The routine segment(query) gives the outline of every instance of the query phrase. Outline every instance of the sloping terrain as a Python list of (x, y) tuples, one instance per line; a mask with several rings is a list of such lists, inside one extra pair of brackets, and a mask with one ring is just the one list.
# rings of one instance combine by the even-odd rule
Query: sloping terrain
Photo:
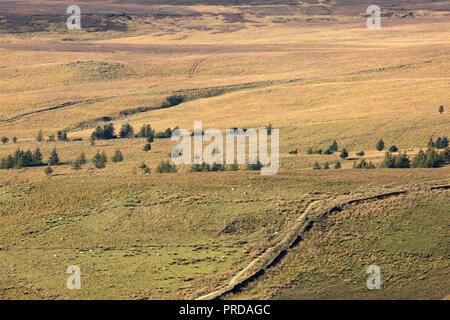
[[(225, 298), (242, 299), (401, 299), (442, 299), (447, 295), (449, 282), (448, 266), (448, 212), (448, 189), (439, 191), (418, 191), (382, 200), (374, 200), (361, 204), (355, 204), (330, 214), (325, 220), (313, 226), (305, 235), (302, 241), (288, 252), (277, 265), (273, 267), (257, 280), (242, 288), (238, 293), (225, 296)], [(381, 267), (382, 290), (369, 290), (366, 285), (366, 281), (369, 276), (365, 271), (371, 264)]]
[[(349, 206), (313, 227), (303, 240), (262, 277), (228, 298), (424, 298), (441, 298), (448, 295), (448, 191), (426, 191), (427, 187), (448, 184), (450, 167), (403, 169), (353, 169), (354, 162), (363, 159), (380, 165), (386, 150), (393, 144), (412, 158), (431, 138), (450, 136), (450, 118), (447, 103), (450, 97), (450, 7), (447, 1), (379, 1), (383, 11), (382, 30), (367, 30), (366, 25), (368, 1), (233, 1), (229, 6), (217, 1), (82, 1), (82, 30), (66, 30), (66, 1), (4, 1), (0, 3), (0, 139), (0, 159), (22, 150), (41, 148), (44, 165), (24, 168), (0, 169), (0, 279), (0, 299), (79, 299), (112, 298), (155, 299), (198, 298), (220, 289), (274, 257), (278, 245), (306, 222), (342, 201), (407, 189), (407, 195)], [(147, 123), (157, 132), (178, 126), (190, 130), (201, 119), (204, 129), (264, 128), (270, 124), (280, 130), (280, 172), (275, 176), (263, 176), (240, 165), (237, 171), (191, 172), (190, 165), (179, 165), (176, 173), (158, 174), (155, 168), (168, 159), (176, 142), (157, 138), (145, 152), (146, 137), (88, 141), (96, 125), (114, 124), (117, 135), (122, 124), (130, 123), (136, 133)], [(377, 263), (382, 269), (383, 291), (366, 291), (364, 267)], [(80, 265), (82, 274), (82, 290), (67, 290), (67, 266)], [(56, 148), (61, 161), (48, 176), (44, 170), (52, 150)], [(340, 151), (333, 154), (307, 154), (307, 148), (326, 150), (335, 139)], [(105, 152), (108, 159), (105, 169), (97, 169), (91, 160), (97, 152)], [(88, 162), (76, 171), (72, 164), (84, 152)], [(67, 132), (68, 141), (51, 141), (61, 129)], [(315, 162), (332, 165), (330, 170), (311, 170)], [(110, 161), (118, 148), (123, 153), (123, 162)], [(374, 146), (381, 137), (386, 149), (378, 152)], [(338, 156), (343, 148), (349, 150), (347, 160)], [(335, 162), (340, 161), (342, 169), (332, 169)], [(42, 129), (43, 140), (35, 141)]]

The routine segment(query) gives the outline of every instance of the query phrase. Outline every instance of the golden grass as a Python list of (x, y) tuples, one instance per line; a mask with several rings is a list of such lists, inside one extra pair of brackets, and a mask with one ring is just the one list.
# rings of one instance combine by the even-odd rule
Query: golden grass
[[(311, 171), (312, 163), (339, 160), (338, 155), (305, 155), (307, 147), (326, 149), (335, 138), (355, 159), (358, 151), (365, 150), (365, 159), (379, 163), (385, 153), (374, 150), (376, 141), (382, 137), (388, 147), (393, 144), (412, 155), (425, 146), (430, 136), (450, 136), (449, 111), (438, 114), (438, 107), (450, 99), (450, 42), (448, 13), (425, 11), (415, 19), (386, 19), (381, 31), (366, 30), (364, 17), (334, 16), (334, 21), (315, 23), (306, 20), (322, 18), (296, 13), (289, 17), (253, 14), (249, 7), (193, 6), (185, 9), (197, 10), (205, 15), (185, 18), (140, 18), (129, 22), (129, 32), (87, 32), (83, 30), (68, 34), (57, 25), (47, 34), (0, 34), (0, 137), (18, 137), (18, 143), (0, 144), (0, 159), (19, 148), (33, 150), (39, 146), (46, 160), (55, 146), (64, 164), (54, 167), (54, 176), (47, 178), (42, 167), (0, 171), (0, 265), (6, 272), (0, 277), (0, 298), (195, 298), (222, 285), (246, 265), (251, 258), (279, 239), (310, 201), (362, 195), (400, 186), (447, 183), (450, 168), (394, 170), (351, 170), (353, 160), (342, 161), (343, 170)], [(180, 166), (178, 174), (160, 175), (153, 172), (159, 162), (167, 159), (175, 143), (157, 138), (148, 154), (142, 150), (146, 140), (141, 138), (98, 141), (92, 147), (88, 140), (96, 119), (103, 116), (112, 117), (117, 131), (123, 123), (129, 122), (137, 132), (142, 124), (149, 123), (158, 131), (177, 126), (192, 130), (194, 121), (203, 120), (203, 128), (261, 128), (270, 123), (280, 130), (280, 173), (272, 177), (263, 177), (257, 172), (188, 173), (188, 166)], [(111, 157), (116, 149), (121, 149), (125, 159), (122, 163), (108, 162), (106, 169), (96, 170), (90, 162), (79, 171), (72, 170), (69, 163), (84, 151), (89, 160), (99, 149)], [(70, 292), (65, 288), (65, 266), (80, 263), (86, 273), (86, 291)], [(171, 94), (188, 94), (197, 98), (171, 108), (121, 116), (120, 111), (142, 107), (158, 107)], [(41, 128), (46, 136), (67, 128), (69, 138), (82, 137), (82, 142), (36, 142), (35, 137)], [(220, 13), (238, 13), (249, 9), (243, 16), (247, 22), (229, 23)], [(224, 93), (205, 97), (210, 87), (221, 87)], [(147, 176), (139, 167), (144, 161), (153, 171)], [(229, 236), (219, 233), (227, 226), (237, 228)], [(265, 297), (265, 283), (254, 296)], [(90, 122), (91, 128), (79, 128), (80, 122)], [(287, 154), (297, 148), (299, 155)]]

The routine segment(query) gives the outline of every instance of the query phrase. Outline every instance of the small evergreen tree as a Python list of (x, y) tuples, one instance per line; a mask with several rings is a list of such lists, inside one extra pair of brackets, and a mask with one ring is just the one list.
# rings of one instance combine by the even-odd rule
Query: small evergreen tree
[(416, 168), (424, 168), (426, 163), (426, 155), (424, 151), (422, 150), (420, 150), (417, 155), (413, 158), (413, 160), (411, 164), (411, 167)]
[(33, 163), (33, 156), (30, 150), (25, 151), (27, 152), (21, 152), (19, 157), (16, 163), (16, 167), (20, 168), (24, 167), (28, 167), (32, 165)]
[(371, 162), (366, 162), (365, 159), (361, 159), (359, 163), (354, 163), (353, 167), (357, 169), (375, 169), (375, 165)]
[(57, 137), (58, 141), (68, 141), (67, 134), (67, 132), (65, 131), (58, 131), (57, 133)]
[(393, 152), (391, 153), (396, 152), (398, 151), (398, 148), (394, 145), (389, 148), (389, 152)]
[(382, 151), (384, 149), (385, 145), (384, 141), (381, 139), (377, 142), (376, 147), (376, 148), (378, 151)]
[(425, 167), (428, 168), (437, 168), (441, 166), (442, 166), (443, 163), (441, 158), (437, 152), (433, 149), (427, 149), (426, 153), (425, 154)]
[(381, 162), (381, 167), (384, 168), (395, 168), (395, 156), (393, 156), (388, 152), (386, 152), (385, 155), (385, 157), (382, 163)]
[(114, 130), (114, 125), (112, 123), (108, 123), (110, 124), (105, 125), (103, 129), (103, 139), (109, 140), (107, 139), (112, 139), (116, 138), (115, 133), (114, 135), (115, 128)]
[(77, 171), (80, 170), (81, 170), (82, 166), (82, 165), (79, 158), (78, 158), (74, 161), (73, 161), (72, 165), (72, 169)]
[(142, 164), (141, 162), (140, 169), (144, 169), (148, 167), (147, 166), (144, 162)]
[(327, 162), (325, 162), (323, 166), (323, 169), (328, 170), (329, 168), (329, 163)]
[(441, 115), (442, 115), (442, 114), (444, 111), (444, 107), (445, 106), (441, 105), (438, 110)]
[(313, 165), (313, 170), (320, 170), (321, 168), (320, 164), (317, 162), (316, 161)]
[(151, 145), (152, 144), (148, 143), (143, 147), (143, 151), (147, 152), (151, 150)]
[(450, 163), (450, 148), (446, 147), (448, 148), (445, 148), (445, 150), (441, 152), (440, 157), (443, 164), (448, 163)]
[(40, 130), (39, 130), (38, 134), (36, 138), (36, 139), (38, 142), (42, 142), (43, 140), (43, 133), (42, 129)]
[(6, 137), (2, 137), (1, 139), (3, 144), (6, 144), (9, 140), (10, 139)]
[(334, 165), (334, 169), (340, 169), (341, 167), (341, 163), (338, 161), (336, 161)]
[(258, 160), (257, 160), (256, 164), (250, 164), (250, 162), (247, 166), (247, 170), (255, 170), (253, 171), (261, 170), (262, 166), (263, 167), (262, 163)]
[(82, 152), (79, 157), (79, 159), (78, 157), (80, 163), (83, 165), (87, 163), (86, 157), (84, 152)]
[(72, 168), (75, 170), (80, 170), (85, 163), (86, 165), (87, 161), (84, 153), (85, 152), (81, 153), (79, 157), (72, 163)]
[(314, 153), (312, 148), (310, 146), (307, 150), (307, 154), (313, 154)]
[(118, 148), (115, 152), (115, 153), (112, 158), (111, 157), (112, 162), (119, 162), (123, 161), (123, 156), (120, 150)]
[(155, 133), (152, 129), (150, 124), (144, 124), (141, 128), (139, 133), (138, 136), (143, 138), (147, 138), (147, 142), (151, 143), (154, 142)]
[(342, 159), (346, 159), (348, 156), (348, 152), (345, 147), (344, 149), (342, 149), (340, 156)]
[(93, 163), (95, 167), (99, 169), (104, 168), (105, 168), (107, 161), (107, 157), (105, 153), (103, 151), (100, 155), (100, 153), (98, 150), (97, 152), (94, 156), (92, 160)]
[(361, 151), (357, 153), (357, 156), (361, 156), (361, 157), (365, 155), (365, 152), (363, 151)]
[(41, 165), (43, 157), (41, 152), (39, 148), (39, 146), (35, 151), (32, 156), (32, 164), (35, 165)]
[(269, 123), (267, 127), (266, 126), (267, 134), (270, 135), (271, 135), (272, 131), (272, 129), (273, 129), (271, 124)]
[(448, 147), (449, 143), (447, 137), (446, 138), (445, 136), (441, 139), (439, 136), (435, 144), (435, 147), (439, 149), (443, 149), (447, 147)]
[(14, 136), (13, 139), (13, 143), (17, 143), (17, 137)]
[(410, 161), (406, 153), (400, 153), (395, 159), (395, 165), (394, 163), (395, 168), (410, 168)]
[(211, 167), (211, 171), (217, 172), (218, 171), (225, 171), (225, 166), (222, 164), (214, 163)]
[(165, 161), (161, 161), (161, 163), (157, 166), (156, 171), (158, 173), (172, 173), (177, 172), (177, 169), (175, 165), (172, 165), (169, 161), (163, 162)]
[(434, 148), (435, 146), (435, 144), (431, 136), (427, 144), (428, 149), (429, 148)]
[(52, 152), (48, 161), (49, 164), (52, 165), (57, 165), (60, 161), (56, 148), (54, 148)]
[(335, 152), (339, 151), (338, 150), (338, 145), (336, 140), (334, 140), (330, 147), (331, 150)]
[(120, 138), (129, 138), (134, 136), (134, 130), (132, 126), (130, 124), (126, 123), (125, 125), (124, 123), (120, 130), (119, 134)]
[(50, 177), (52, 175), (53, 171), (52, 167), (49, 165), (45, 168), (45, 169), (44, 171), (47, 176)]

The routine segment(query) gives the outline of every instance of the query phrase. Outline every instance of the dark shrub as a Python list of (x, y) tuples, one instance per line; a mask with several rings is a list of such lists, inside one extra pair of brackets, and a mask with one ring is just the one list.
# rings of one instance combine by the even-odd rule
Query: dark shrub
[(130, 124), (126, 123), (127, 124), (123, 124), (120, 130), (119, 134), (120, 138), (130, 138), (134, 136), (134, 130), (132, 126)]
[(147, 152), (151, 150), (151, 145), (152, 144), (148, 143), (143, 147), (143, 151)]
[(100, 153), (98, 150), (97, 152), (93, 158), (92, 161), (95, 167), (99, 169), (104, 168), (105, 168), (107, 161), (107, 157), (105, 153), (103, 151), (100, 155)]
[(163, 161), (157, 166), (156, 171), (158, 173), (172, 173), (177, 172), (177, 169), (175, 165), (173, 165), (168, 161), (165, 162)]
[(447, 137), (446, 138), (445, 136), (441, 139), (439, 136), (437, 140), (436, 139), (435, 147), (439, 149), (443, 149), (447, 147), (448, 147), (449, 143)]
[(256, 164), (248, 164), (247, 166), (247, 170), (261, 170), (261, 169), (263, 166), (259, 160), (258, 160)]
[(389, 148), (389, 152), (398, 152), (398, 148), (394, 145)]
[(122, 162), (123, 160), (123, 156), (120, 150), (118, 148), (115, 152), (115, 153), (112, 158), (111, 157), (112, 162)]
[(378, 151), (382, 151), (384, 149), (385, 145), (384, 141), (381, 139), (377, 142), (376, 147), (376, 148)]
[(330, 150), (334, 152), (338, 151), (338, 145), (336, 141), (337, 140), (334, 140), (330, 147)]
[(359, 163), (357, 163), (355, 162), (353, 167), (357, 169), (375, 169), (375, 165), (371, 162), (366, 162), (365, 159), (361, 159)]
[(343, 149), (342, 150), (340, 156), (342, 159), (346, 159), (348, 156), (348, 152), (345, 148)]
[(166, 105), (171, 106), (175, 106), (180, 104), (184, 102), (185, 100), (186, 99), (182, 96), (180, 95), (173, 95), (166, 98), (167, 103), (166, 104)]
[(49, 164), (51, 165), (55, 165), (59, 164), (60, 160), (58, 154), (56, 150), (56, 148), (54, 148), (52, 152), (48, 161)]
[(103, 126), (105, 127), (97, 126), (93, 133), (92, 131), (91, 137), (91, 140), (105, 140), (114, 139), (116, 138), (114, 126), (112, 123), (110, 123), (105, 125)]

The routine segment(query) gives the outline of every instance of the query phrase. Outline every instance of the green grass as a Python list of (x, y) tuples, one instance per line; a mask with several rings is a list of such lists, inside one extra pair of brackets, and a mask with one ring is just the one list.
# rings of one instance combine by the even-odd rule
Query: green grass
[[(449, 235), (448, 231), (450, 206), (448, 202), (449, 191), (427, 192), (414, 193), (389, 199), (368, 202), (360, 205), (353, 205), (340, 212), (334, 213), (324, 222), (314, 226), (300, 244), (291, 250), (281, 263), (270, 270), (261, 278), (244, 289), (239, 293), (228, 298), (323, 299), (441, 299), (448, 295), (448, 273), (449, 261), (448, 257)], [(368, 290), (366, 286), (366, 268), (370, 265), (377, 265), (381, 268), (382, 290)]]

